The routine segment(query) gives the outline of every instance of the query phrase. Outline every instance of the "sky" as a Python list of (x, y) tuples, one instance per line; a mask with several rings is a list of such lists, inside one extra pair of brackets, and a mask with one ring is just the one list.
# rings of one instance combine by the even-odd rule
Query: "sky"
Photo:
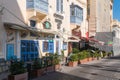
[(120, 0), (114, 0), (113, 9), (113, 18), (118, 20), (119, 22), (120, 20)]

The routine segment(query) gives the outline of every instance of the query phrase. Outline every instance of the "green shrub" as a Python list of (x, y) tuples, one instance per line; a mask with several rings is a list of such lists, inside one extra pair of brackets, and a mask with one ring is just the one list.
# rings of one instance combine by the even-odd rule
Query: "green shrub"
[(95, 58), (100, 57), (101, 57), (101, 53), (100, 55), (97, 51), (94, 53), (94, 57), (97, 57)]
[(81, 60), (85, 58), (82, 52), (78, 54), (78, 60)]
[(24, 62), (18, 61), (14, 61), (16, 62), (12, 62), (10, 66), (10, 71), (12, 75), (21, 74), (26, 72), (26, 68), (24, 66)]
[(71, 52), (75, 53), (79, 53), (79, 50), (77, 48), (73, 48), (73, 51)]
[(107, 56), (107, 52), (103, 52), (103, 57)]
[(76, 54), (72, 54), (70, 57), (70, 61), (74, 62), (72, 61), (78, 61), (78, 55)]
[(56, 52), (53, 56), (53, 64), (55, 65), (60, 63), (60, 57)]
[(37, 60), (34, 60), (33, 65), (33, 69), (40, 69), (45, 66), (42, 64), (42, 60), (40, 61), (39, 59), (35, 59)]
[(86, 50), (84, 50), (82, 54), (83, 57), (86, 58), (90, 57), (90, 55), (88, 51)]
[(112, 52), (108, 52), (108, 56), (112, 56)]

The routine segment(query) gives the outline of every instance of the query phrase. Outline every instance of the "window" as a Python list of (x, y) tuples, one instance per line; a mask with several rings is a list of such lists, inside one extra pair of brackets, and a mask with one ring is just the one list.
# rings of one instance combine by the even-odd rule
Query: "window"
[(35, 27), (36, 25), (36, 21), (34, 20), (30, 20), (30, 26)]
[(82, 20), (83, 22), (83, 8), (81, 8), (81, 7), (77, 5), (71, 4), (70, 6), (70, 10), (71, 22), (75, 22), (78, 23), (76, 22), (81, 23)]
[(71, 8), (71, 16), (74, 16), (75, 14), (74, 8)]
[(49, 51), (48, 50), (48, 42), (44, 41), (43, 44), (43, 52)]
[(56, 11), (62, 13), (63, 11), (63, 0), (56, 0)]
[(67, 50), (67, 43), (65, 42), (63, 42), (63, 50)]
[(26, 40), (21, 40), (21, 60), (26, 61), (30, 61), (34, 59), (38, 58), (39, 54), (38, 48), (36, 47), (39, 47), (38, 41)]

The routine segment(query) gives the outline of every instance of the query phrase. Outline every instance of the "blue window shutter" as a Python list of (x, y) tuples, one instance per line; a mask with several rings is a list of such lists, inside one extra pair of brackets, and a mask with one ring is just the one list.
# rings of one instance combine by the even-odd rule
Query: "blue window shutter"
[(44, 43), (43, 41), (42, 48), (43, 52), (45, 52), (44, 49)]
[(49, 53), (54, 53), (54, 42), (49, 42), (49, 47), (48, 50), (49, 48)]
[(60, 7), (61, 10), (61, 14), (63, 11), (63, 0), (61, 0), (61, 9)]
[(58, 0), (56, 0), (56, 9), (58, 13), (59, 11), (59, 5), (60, 1)]

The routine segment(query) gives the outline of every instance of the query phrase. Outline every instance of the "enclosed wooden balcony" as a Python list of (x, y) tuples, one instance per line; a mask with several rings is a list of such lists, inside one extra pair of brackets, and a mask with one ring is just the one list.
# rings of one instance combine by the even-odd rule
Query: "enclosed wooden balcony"
[(48, 5), (48, 0), (27, 0), (26, 5), (27, 3), (27, 8), (28, 18), (35, 17), (40, 19), (40, 20), (44, 18), (48, 13), (48, 7), (49, 3)]

